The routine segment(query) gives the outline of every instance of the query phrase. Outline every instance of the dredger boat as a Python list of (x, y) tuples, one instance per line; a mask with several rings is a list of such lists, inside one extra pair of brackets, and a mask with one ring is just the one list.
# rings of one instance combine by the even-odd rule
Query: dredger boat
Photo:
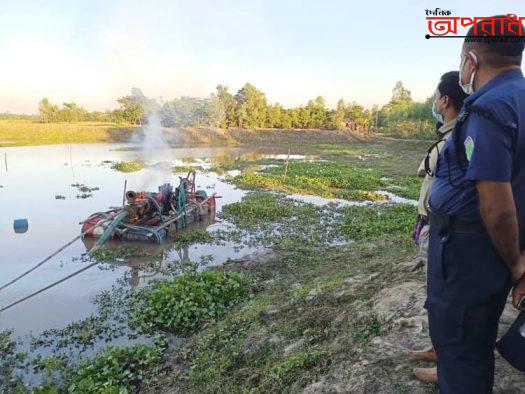
[(216, 198), (215, 192), (210, 196), (203, 190), (195, 190), (195, 171), (190, 171), (185, 178), (180, 178), (179, 186), (175, 188), (169, 183), (159, 186), (158, 192), (132, 191), (125, 191), (125, 204), (121, 207), (113, 207), (108, 211), (94, 213), (82, 222), (82, 237), (88, 237), (99, 238), (97, 244), (101, 244), (109, 239), (135, 241), (141, 241), (161, 243), (164, 239), (185, 228), (189, 223), (201, 220), (205, 217), (215, 216)]

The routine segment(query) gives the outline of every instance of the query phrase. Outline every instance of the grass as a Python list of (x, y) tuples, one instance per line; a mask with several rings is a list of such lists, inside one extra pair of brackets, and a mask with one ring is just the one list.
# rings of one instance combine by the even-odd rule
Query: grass
[(136, 128), (133, 126), (102, 122), (49, 123), (41, 123), (36, 121), (13, 119), (7, 120), (0, 120), (0, 147), (55, 144), (72, 143), (86, 143), (126, 141), (130, 135)]

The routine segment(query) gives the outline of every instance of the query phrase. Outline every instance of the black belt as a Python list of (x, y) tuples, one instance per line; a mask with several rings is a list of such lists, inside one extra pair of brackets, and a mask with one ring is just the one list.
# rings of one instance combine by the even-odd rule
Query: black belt
[(444, 231), (453, 232), (483, 234), (488, 234), (480, 217), (464, 218), (448, 215), (433, 211), (429, 209), (428, 211), (430, 224), (431, 226), (435, 226)]

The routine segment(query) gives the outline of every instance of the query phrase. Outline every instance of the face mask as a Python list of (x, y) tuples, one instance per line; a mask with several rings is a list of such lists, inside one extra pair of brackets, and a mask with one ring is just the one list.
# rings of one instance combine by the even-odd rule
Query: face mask
[(432, 105), (432, 114), (436, 120), (436, 121), (440, 123), (444, 123), (442, 114), (437, 113), (435, 109), (435, 100)]
[[(468, 95), (472, 94), (474, 92), (473, 87), (473, 83), (475, 75), (475, 70), (471, 75), (470, 80), (468, 84), (464, 84), (464, 85), (461, 83), (463, 70), (467, 58), (465, 55), (462, 60), (460, 65), (459, 84), (464, 93)], [(477, 58), (475, 54), (471, 51), (468, 53), (473, 57), (476, 64), (477, 64)]]

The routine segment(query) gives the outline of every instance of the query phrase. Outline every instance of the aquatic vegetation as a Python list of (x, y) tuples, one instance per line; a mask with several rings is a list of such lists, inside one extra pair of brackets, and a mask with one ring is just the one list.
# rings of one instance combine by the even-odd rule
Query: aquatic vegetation
[(219, 239), (232, 239), (250, 246), (262, 245), (267, 246), (278, 246), (282, 248), (306, 245), (326, 245), (342, 240), (340, 234), (335, 231), (341, 216), (340, 208), (334, 204), (321, 207), (291, 199), (280, 193), (266, 192), (249, 192), (240, 202), (229, 204), (223, 207), (220, 217), (234, 223), (238, 227), (227, 233), (219, 233), (215, 235)]
[(22, 369), (27, 365), (27, 354), (23, 353), (17, 351), (17, 342), (12, 339), (12, 331), (8, 330), (4, 331), (0, 331), (0, 392), (16, 392), (22, 388), (22, 377), (16, 372)]
[(356, 240), (360, 239), (377, 238), (388, 235), (404, 234), (408, 237), (413, 228), (417, 214), (417, 208), (411, 205), (399, 204), (390, 204), (379, 206), (351, 207), (346, 207), (343, 212), (343, 217), (338, 229), (346, 238)]
[(68, 374), (66, 378), (67, 392), (72, 393), (114, 392), (119, 393), (124, 392), (145, 382), (157, 374), (161, 368), (162, 354), (162, 349), (158, 346), (141, 344), (137, 345), (124, 347), (111, 347), (107, 349), (93, 358), (82, 363), (78, 367)]
[(75, 197), (75, 198), (80, 199), (85, 199), (90, 198), (94, 195), (90, 193), (83, 193), (81, 194), (77, 194)]
[[(71, 186), (77, 189), (79, 193), (75, 197), (78, 199), (85, 199), (89, 198), (93, 196), (92, 192), (94, 191), (98, 191), (100, 187), (91, 187), (84, 184), (76, 183), (75, 184), (71, 184)], [(54, 197), (57, 198), (57, 196)]]
[(120, 245), (114, 248), (101, 248), (97, 250), (91, 254), (91, 259), (93, 259), (102, 262), (110, 263), (118, 261), (124, 261), (130, 257), (144, 257), (149, 256), (154, 257), (158, 257), (159, 253), (152, 253), (138, 247)]
[(138, 161), (120, 161), (122, 162), (117, 162), (113, 164), (112, 164), (111, 168), (117, 171), (126, 173), (139, 171), (143, 169), (144, 168), (144, 164), (142, 162)]
[(65, 200), (66, 198), (65, 196), (61, 195), (55, 195), (55, 199), (60, 200)]
[(172, 166), (171, 168), (172, 172), (176, 174), (181, 173), (187, 173), (191, 171), (202, 171), (202, 167), (201, 166), (183, 165), (180, 165), (176, 166)]
[(245, 186), (278, 190), (288, 193), (311, 194), (329, 198), (342, 198), (352, 200), (388, 200), (387, 196), (374, 192), (383, 186), (379, 172), (360, 168), (347, 163), (331, 162), (293, 162), (275, 167), (269, 167), (258, 173), (244, 173), (232, 179), (236, 184)]
[(222, 209), (221, 217), (234, 221), (239, 227), (250, 227), (258, 225), (262, 222), (275, 221), (279, 219), (288, 218), (292, 216), (294, 203), (290, 201), (286, 202), (283, 198), (271, 193), (257, 192), (259, 193), (252, 193), (244, 197), (242, 201), (226, 205)]
[(212, 241), (213, 237), (206, 229), (200, 228), (196, 228), (190, 230), (180, 231), (175, 233), (174, 240), (177, 243), (183, 245), (187, 245), (195, 243), (207, 243)]
[(71, 184), (71, 186), (75, 188), (81, 193), (91, 193), (91, 192), (100, 190), (99, 187), (95, 186), (96, 187), (91, 187), (84, 184), (76, 183), (75, 184)]
[(207, 270), (200, 272), (187, 272), (170, 280), (161, 281), (145, 289), (140, 293), (132, 310), (131, 321), (146, 330), (160, 328), (171, 331), (189, 330), (197, 327), (206, 320), (214, 319), (224, 314), (229, 308), (245, 299), (248, 294), (248, 285), (253, 281), (250, 277), (234, 272), (225, 272), (213, 270)]

